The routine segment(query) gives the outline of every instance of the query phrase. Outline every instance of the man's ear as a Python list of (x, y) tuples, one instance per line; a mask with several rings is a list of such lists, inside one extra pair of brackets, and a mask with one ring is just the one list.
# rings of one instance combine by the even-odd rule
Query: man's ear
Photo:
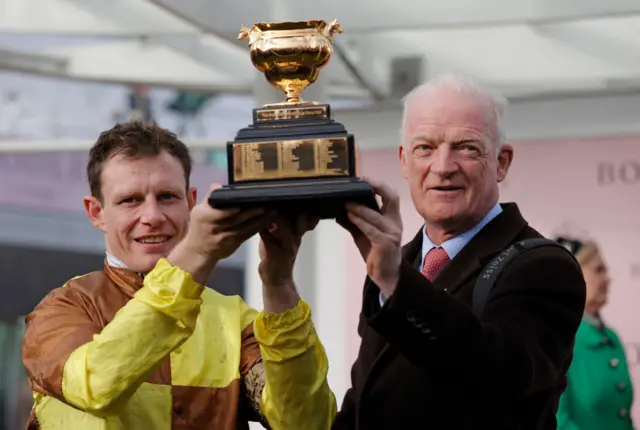
[(404, 145), (400, 144), (399, 147), (399, 159), (401, 167), (402, 175), (405, 180), (408, 180), (408, 174), (407, 157), (407, 153), (405, 150)]
[(193, 187), (192, 187), (187, 190), (187, 201), (189, 210), (193, 209), (197, 202), (197, 188)]
[(103, 219), (103, 208), (101, 203), (96, 197), (92, 196), (87, 196), (83, 199), (85, 210), (89, 219), (93, 226), (102, 231), (106, 233), (105, 223)]
[(501, 146), (500, 151), (498, 155), (497, 162), (497, 179), (499, 183), (503, 181), (506, 177), (513, 160), (514, 153), (513, 146), (505, 144)]

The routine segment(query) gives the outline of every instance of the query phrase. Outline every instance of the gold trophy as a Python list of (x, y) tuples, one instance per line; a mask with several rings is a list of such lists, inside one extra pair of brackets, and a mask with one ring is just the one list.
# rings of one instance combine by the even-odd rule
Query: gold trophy
[(357, 202), (378, 209), (373, 190), (368, 184), (357, 177), (357, 154), (353, 135), (349, 134), (343, 125), (331, 119), (329, 105), (314, 101), (305, 101), (300, 97), (303, 90), (316, 81), (322, 68), (328, 64), (333, 50), (333, 35), (342, 31), (337, 21), (312, 20), (300, 22), (257, 23), (250, 29), (242, 27), (238, 39), (249, 39), (252, 64), (264, 74), (268, 82), (286, 93), (285, 102), (268, 104), (253, 110), (253, 124), (239, 131), (234, 141), (227, 143), (228, 173), (228, 185), (211, 192), (208, 204), (217, 208), (260, 206), (278, 207), (288, 213), (304, 211), (323, 218), (338, 218), (344, 215), (344, 202)]

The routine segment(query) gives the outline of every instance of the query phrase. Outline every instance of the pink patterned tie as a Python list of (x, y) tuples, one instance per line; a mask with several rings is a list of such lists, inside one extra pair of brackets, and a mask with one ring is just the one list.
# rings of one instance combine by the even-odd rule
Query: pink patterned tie
[(425, 277), (431, 281), (438, 273), (441, 269), (449, 263), (450, 259), (445, 250), (441, 248), (432, 248), (427, 254), (425, 258), (424, 264), (422, 269), (422, 273)]

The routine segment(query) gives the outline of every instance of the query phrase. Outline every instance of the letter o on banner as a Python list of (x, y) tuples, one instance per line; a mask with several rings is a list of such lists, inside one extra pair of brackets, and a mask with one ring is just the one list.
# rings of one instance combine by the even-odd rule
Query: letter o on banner
[(621, 164), (618, 170), (618, 175), (622, 183), (629, 185), (634, 184), (640, 182), (640, 162), (633, 160), (627, 160)]

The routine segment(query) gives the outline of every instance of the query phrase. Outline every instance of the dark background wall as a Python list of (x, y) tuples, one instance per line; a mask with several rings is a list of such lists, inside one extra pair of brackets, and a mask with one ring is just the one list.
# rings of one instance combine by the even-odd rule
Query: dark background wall
[[(98, 254), (65, 250), (43, 249), (32, 247), (8, 245), (0, 245), (0, 321), (13, 321), (16, 317), (26, 314), (32, 310), (48, 291), (61, 286), (72, 277), (93, 271), (102, 269), (104, 262), (104, 254)], [(223, 294), (244, 296), (244, 280), (243, 269), (239, 267), (218, 266), (207, 285)]]

